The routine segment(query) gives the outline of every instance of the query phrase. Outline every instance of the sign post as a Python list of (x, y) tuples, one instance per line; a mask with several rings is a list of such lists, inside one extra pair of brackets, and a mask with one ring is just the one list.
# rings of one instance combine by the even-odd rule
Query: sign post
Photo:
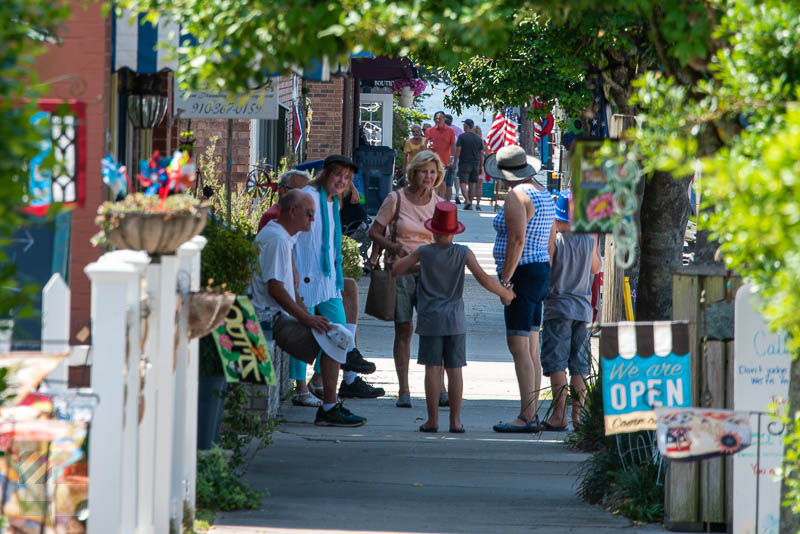
[(738, 291), (735, 302), (735, 327), (733, 380), (734, 410), (756, 412), (749, 416), (754, 445), (733, 457), (733, 533), (777, 534), (779, 530), (781, 482), (777, 474), (783, 460), (785, 428), (776, 418), (766, 413), (776, 407), (779, 413), (784, 413), (788, 397), (791, 359), (785, 333), (776, 333), (769, 330), (764, 319), (758, 310), (759, 299), (753, 292), (753, 285), (747, 284)]

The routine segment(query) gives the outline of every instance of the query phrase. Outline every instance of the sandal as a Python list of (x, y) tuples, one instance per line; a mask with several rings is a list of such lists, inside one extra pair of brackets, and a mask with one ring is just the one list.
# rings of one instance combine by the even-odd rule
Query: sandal
[(424, 425), (419, 426), (419, 431), (425, 433), (434, 433), (438, 432), (438, 427), (427, 427)]
[(520, 415), (517, 418), (526, 424), (521, 426), (513, 425), (510, 423), (501, 423), (494, 425), (493, 430), (499, 433), (536, 433), (541, 431), (537, 414), (530, 422)]
[(301, 393), (297, 393), (292, 396), (292, 404), (296, 406), (311, 407), (316, 407), (318, 408), (322, 406), (322, 401), (320, 400), (309, 391)]

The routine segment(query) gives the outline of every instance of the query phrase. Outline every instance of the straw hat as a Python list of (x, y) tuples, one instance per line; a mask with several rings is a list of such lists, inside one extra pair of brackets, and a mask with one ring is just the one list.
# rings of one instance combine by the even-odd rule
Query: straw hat
[(526, 154), (523, 148), (517, 145), (510, 145), (500, 148), (496, 153), (489, 156), (486, 160), (484, 166), (486, 173), (495, 178), (505, 180), (511, 182), (521, 181), (534, 175), (541, 169), (541, 161), (534, 156), (530, 156)]

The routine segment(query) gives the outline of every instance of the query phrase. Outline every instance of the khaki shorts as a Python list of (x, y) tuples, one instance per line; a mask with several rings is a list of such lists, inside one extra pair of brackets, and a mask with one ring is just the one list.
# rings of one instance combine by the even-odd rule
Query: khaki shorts
[(317, 355), (321, 353), (321, 349), (311, 330), (292, 317), (279, 313), (273, 321), (273, 338), (278, 346), (293, 357), (308, 364), (312, 364), (316, 360)]

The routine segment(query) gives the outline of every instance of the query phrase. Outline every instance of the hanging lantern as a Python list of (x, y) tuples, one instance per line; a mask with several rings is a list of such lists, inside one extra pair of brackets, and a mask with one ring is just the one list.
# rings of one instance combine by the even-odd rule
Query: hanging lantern
[(128, 118), (135, 129), (152, 129), (161, 122), (168, 108), (168, 96), (161, 90), (162, 82), (158, 74), (135, 74), (132, 82), (132, 86), (128, 96)]

